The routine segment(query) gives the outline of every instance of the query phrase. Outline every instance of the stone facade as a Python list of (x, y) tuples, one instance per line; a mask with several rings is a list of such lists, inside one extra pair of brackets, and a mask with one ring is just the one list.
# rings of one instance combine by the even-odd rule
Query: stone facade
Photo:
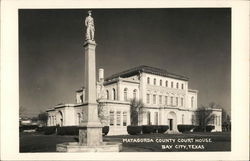
[[(189, 89), (188, 84), (189, 78), (171, 73), (164, 70), (147, 66), (141, 66), (112, 75), (104, 80), (104, 69), (99, 69), (99, 78), (97, 82), (96, 93), (100, 107), (101, 105), (105, 116), (102, 124), (110, 127), (108, 135), (114, 135), (127, 134), (127, 126), (130, 125), (130, 100), (134, 98), (142, 101), (144, 104), (143, 112), (140, 116), (139, 125), (169, 125), (169, 131), (177, 131), (177, 125), (181, 124), (192, 125), (197, 124), (196, 117), (198, 90)], [(51, 126), (59, 124), (61, 126), (77, 126), (84, 117), (84, 113), (80, 106), (82, 107), (86, 103), (85, 92), (85, 88), (82, 88), (76, 91), (76, 104), (72, 104), (58, 105), (47, 111), (49, 115), (48, 125)], [(213, 113), (216, 117), (210, 124), (215, 126), (214, 131), (221, 131), (221, 117), (221, 109), (213, 109)]]

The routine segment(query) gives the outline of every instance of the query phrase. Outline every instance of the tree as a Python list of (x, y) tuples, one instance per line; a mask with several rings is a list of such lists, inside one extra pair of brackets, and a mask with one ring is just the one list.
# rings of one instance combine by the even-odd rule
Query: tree
[(143, 100), (138, 100), (134, 98), (130, 101), (130, 115), (131, 125), (134, 126), (138, 126), (139, 121), (139, 117), (143, 114), (143, 109), (144, 105), (142, 101)]
[(217, 108), (221, 108), (220, 105), (217, 104), (213, 102), (211, 104), (210, 102), (208, 106), (206, 106), (202, 105), (198, 108), (196, 112), (197, 112), (197, 120), (199, 124), (199, 125), (205, 133), (206, 131), (206, 127), (213, 119), (214, 121), (213, 109)]
[(48, 120), (48, 113), (46, 112), (40, 112), (40, 114), (38, 116), (38, 120), (42, 122), (42, 123), (46, 125)]
[(230, 116), (226, 111), (226, 110), (222, 108), (222, 124), (223, 128), (222, 126), (224, 132), (225, 131), (230, 131), (231, 129), (231, 120)]
[(21, 117), (21, 118), (25, 116), (26, 108), (24, 106), (20, 106), (19, 109), (19, 117)]

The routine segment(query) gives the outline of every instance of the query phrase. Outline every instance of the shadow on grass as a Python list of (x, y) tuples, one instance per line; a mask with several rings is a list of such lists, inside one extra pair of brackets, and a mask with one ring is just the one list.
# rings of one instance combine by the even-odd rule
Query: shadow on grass
[[(231, 151), (231, 137), (230, 133), (226, 133), (222, 132), (223, 133), (195, 133), (173, 134), (150, 134), (130, 135), (108, 136), (103, 136), (103, 141), (108, 142), (123, 142), (123, 147), (122, 152), (160, 152), (171, 151), (175, 152), (182, 151)], [(76, 142), (79, 136), (68, 136), (48, 135), (44, 135), (40, 133), (29, 133), (31, 134), (20, 133), (20, 152), (56, 152), (56, 144), (67, 142)], [(205, 143), (181, 143), (177, 142), (178, 139), (188, 139), (190, 138), (197, 139), (206, 138), (210, 138), (213, 142)], [(175, 146), (182, 145), (189, 145), (187, 144), (196, 145), (202, 145), (206, 148), (202, 149), (195, 149), (191, 148), (186, 149), (180, 148), (175, 148)], [(124, 142), (124, 140), (129, 139), (135, 139), (137, 138), (146, 138), (153, 139), (154, 142)], [(155, 142), (156, 139), (175, 139), (176, 141), (175, 143), (159, 143)], [(171, 145), (174, 147), (171, 149), (162, 149), (162, 145)]]

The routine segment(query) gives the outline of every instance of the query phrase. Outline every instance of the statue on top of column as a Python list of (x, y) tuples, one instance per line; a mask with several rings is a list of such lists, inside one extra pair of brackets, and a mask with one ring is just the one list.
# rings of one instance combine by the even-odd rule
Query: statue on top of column
[(87, 16), (85, 20), (86, 32), (86, 40), (90, 40), (94, 41), (94, 34), (95, 30), (94, 25), (94, 20), (91, 15), (91, 12), (93, 11), (88, 11), (88, 15), (89, 13), (88, 18)]

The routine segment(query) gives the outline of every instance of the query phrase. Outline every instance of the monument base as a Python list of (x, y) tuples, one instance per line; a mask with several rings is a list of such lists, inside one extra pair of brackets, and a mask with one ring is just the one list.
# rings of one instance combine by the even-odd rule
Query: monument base
[(112, 142), (102, 142), (100, 145), (94, 146), (81, 145), (77, 142), (70, 142), (66, 143), (58, 144), (56, 146), (56, 151), (59, 152), (118, 152), (122, 150), (122, 143)]

